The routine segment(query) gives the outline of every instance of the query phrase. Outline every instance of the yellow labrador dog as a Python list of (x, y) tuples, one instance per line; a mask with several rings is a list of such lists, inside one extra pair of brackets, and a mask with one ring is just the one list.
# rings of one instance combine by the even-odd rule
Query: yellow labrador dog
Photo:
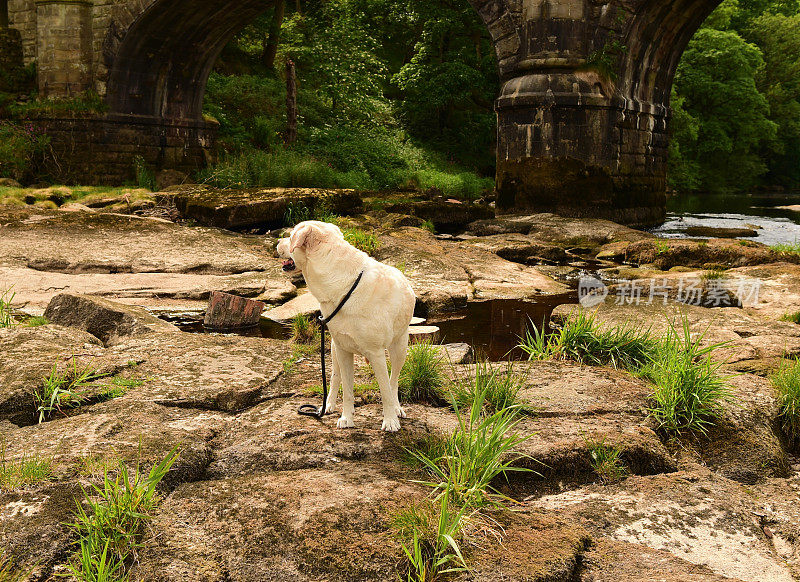
[[(283, 271), (290, 273), (302, 272), (310, 291), (319, 302), (323, 317), (328, 317), (339, 305), (361, 273), (361, 279), (351, 295), (328, 326), (331, 333), (333, 369), (330, 382), (331, 390), (327, 398), (325, 412), (334, 412), (340, 383), (343, 390), (343, 411), (336, 424), (340, 428), (353, 428), (354, 400), (354, 354), (359, 353), (369, 359), (380, 388), (383, 410), (382, 430), (393, 432), (400, 429), (399, 417), (406, 417), (398, 399), (398, 379), (408, 350), (409, 328), (415, 304), (415, 295), (407, 279), (398, 269), (381, 263), (346, 242), (340, 229), (332, 224), (316, 221), (305, 221), (295, 226), (288, 237), (280, 240), (277, 248), (278, 254), (283, 260)], [(384, 350), (388, 350), (392, 366), (390, 379)]]

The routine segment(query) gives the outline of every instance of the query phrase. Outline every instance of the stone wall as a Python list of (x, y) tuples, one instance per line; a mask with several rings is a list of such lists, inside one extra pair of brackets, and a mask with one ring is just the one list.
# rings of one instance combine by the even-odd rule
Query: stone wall
[(20, 32), (22, 39), (23, 54), (26, 65), (36, 60), (37, 29), (36, 18), (36, 9), (35, 0), (9, 0), (8, 5), (10, 26)]
[(135, 180), (135, 158), (140, 155), (151, 170), (168, 168), (175, 169), (191, 174), (214, 160), (217, 124), (201, 122), (176, 122), (168, 123), (158, 119), (133, 119), (126, 116), (109, 116), (105, 117), (85, 118), (36, 118), (28, 121), (50, 137), (52, 149), (52, 159), (47, 162), (47, 169), (55, 180), (62, 183), (72, 183), (117, 185)]

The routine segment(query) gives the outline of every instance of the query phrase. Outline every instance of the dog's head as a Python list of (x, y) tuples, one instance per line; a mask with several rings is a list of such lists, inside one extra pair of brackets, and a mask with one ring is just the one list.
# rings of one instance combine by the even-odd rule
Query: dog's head
[(279, 240), (277, 247), (278, 256), (283, 259), (283, 271), (290, 274), (301, 273), (309, 258), (321, 249), (328, 243), (338, 240), (345, 240), (341, 231), (335, 224), (317, 221), (306, 221), (298, 224), (293, 228), (288, 238), (283, 238)]

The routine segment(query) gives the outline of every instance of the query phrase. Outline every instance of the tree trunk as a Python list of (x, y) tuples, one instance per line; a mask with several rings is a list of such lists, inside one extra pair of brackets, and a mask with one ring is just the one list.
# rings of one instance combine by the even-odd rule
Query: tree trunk
[(286, 98), (287, 124), (284, 138), (284, 142), (287, 146), (293, 144), (297, 138), (297, 91), (295, 69), (294, 63), (291, 59), (287, 59), (286, 66)]
[(285, 11), (285, 0), (277, 0), (275, 6), (272, 20), (269, 31), (269, 35), (265, 42), (264, 49), (262, 55), (262, 63), (269, 69), (274, 69), (276, 55), (279, 43), (280, 32), (284, 17)]
[(210, 296), (203, 324), (205, 327), (224, 330), (242, 328), (258, 325), (261, 314), (265, 307), (263, 302), (254, 300), (218, 291), (213, 291)]

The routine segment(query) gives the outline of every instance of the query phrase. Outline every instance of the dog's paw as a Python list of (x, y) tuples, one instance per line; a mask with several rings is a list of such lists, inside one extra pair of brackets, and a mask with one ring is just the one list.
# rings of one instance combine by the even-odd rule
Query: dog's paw
[(346, 428), (353, 428), (354, 424), (352, 419), (341, 416), (337, 421), (337, 428), (345, 429)]
[(325, 414), (329, 414), (334, 412), (336, 409), (336, 403), (334, 402), (328, 402), (325, 409)]
[(402, 407), (399, 406), (395, 408), (396, 414), (399, 418), (406, 418), (407, 416), (406, 412), (405, 411)]
[(396, 417), (392, 418), (388, 418), (384, 417), (381, 428), (382, 431), (391, 432), (396, 432), (400, 430), (400, 420)]

